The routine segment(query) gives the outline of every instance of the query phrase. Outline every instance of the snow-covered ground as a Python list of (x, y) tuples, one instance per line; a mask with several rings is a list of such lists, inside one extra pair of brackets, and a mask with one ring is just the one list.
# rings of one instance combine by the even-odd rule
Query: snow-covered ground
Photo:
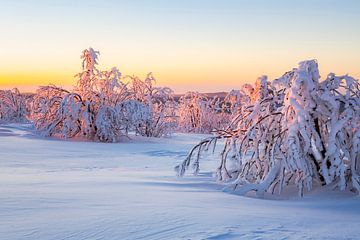
[(294, 198), (283, 200), (268, 200), (249, 198), (223, 192), (221, 185), (216, 184), (210, 174), (217, 163), (211, 156), (202, 162), (200, 176), (190, 176), (180, 179), (175, 176), (173, 167), (182, 160), (192, 145), (203, 137), (199, 135), (177, 134), (171, 138), (153, 139), (138, 138), (125, 143), (109, 144), (74, 141), (66, 141), (36, 137), (27, 125), (1, 125), (0, 130), (0, 239), (177, 239), (360, 239), (360, 198), (347, 193), (342, 195), (336, 192), (318, 193), (310, 193), (302, 199)]

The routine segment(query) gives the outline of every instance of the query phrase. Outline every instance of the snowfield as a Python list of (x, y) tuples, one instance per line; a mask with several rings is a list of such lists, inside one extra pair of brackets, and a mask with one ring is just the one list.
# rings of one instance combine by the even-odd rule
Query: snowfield
[(60, 140), (35, 136), (29, 125), (12, 124), (0, 126), (0, 239), (180, 239), (360, 239), (360, 198), (350, 193), (328, 192), (317, 192), (307, 193), (304, 198), (293, 197), (279, 200), (266, 200), (240, 196), (222, 191), (223, 186), (213, 181), (212, 172), (217, 167), (217, 162), (211, 154), (202, 163), (199, 176), (176, 177), (173, 167), (184, 159), (189, 149), (203, 137), (202, 135), (186, 134), (177, 134), (170, 138), (159, 139), (135, 137), (124, 143), (115, 144)]

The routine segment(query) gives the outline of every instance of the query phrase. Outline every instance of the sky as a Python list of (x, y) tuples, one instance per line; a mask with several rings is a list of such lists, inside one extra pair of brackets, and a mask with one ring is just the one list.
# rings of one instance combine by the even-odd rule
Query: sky
[(157, 80), (158, 85), (171, 87), (176, 92), (197, 91), (204, 92), (227, 91), (238, 88), (245, 83), (253, 83), (259, 75), (267, 75), (272, 79), (297, 66), (298, 62), (308, 59), (317, 59), (323, 79), (330, 71), (339, 74), (349, 74), (360, 79), (360, 0), (294, 0), (290, 1), (250, 0), (99, 0), (47, 0), (0, 0), (0, 90), (17, 86), (24, 91), (32, 91), (39, 85), (53, 84), (69, 88), (76, 83), (75, 74), (81, 71), (80, 53), (83, 49), (91, 47), (100, 52), (99, 69), (105, 69), (117, 66), (124, 75), (135, 75), (144, 78), (148, 72), (152, 72)]

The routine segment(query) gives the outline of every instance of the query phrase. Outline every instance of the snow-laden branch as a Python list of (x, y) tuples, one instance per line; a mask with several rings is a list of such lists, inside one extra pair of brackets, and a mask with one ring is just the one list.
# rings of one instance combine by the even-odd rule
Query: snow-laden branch
[(171, 133), (175, 120), (172, 92), (169, 88), (162, 88), (153, 86), (154, 79), (150, 73), (144, 81), (136, 77), (131, 77), (129, 83), (124, 82), (129, 78), (123, 78), (119, 70), (115, 67), (106, 71), (101, 71), (97, 68), (99, 52), (90, 48), (83, 51), (81, 57), (83, 71), (76, 75), (78, 79), (77, 84), (74, 90), (70, 91), (54, 86), (45, 86), (39, 88), (32, 104), (31, 119), (33, 120), (36, 127), (44, 136), (57, 136), (65, 138), (80, 137), (84, 137), (91, 140), (107, 142), (115, 142), (120, 140), (123, 136), (127, 136), (128, 132), (133, 130), (144, 136), (159, 137)]
[(26, 121), (26, 117), (29, 112), (27, 105), (28, 100), (30, 97), (20, 93), (18, 89), (14, 88), (16, 89), (10, 90), (0, 90), (0, 122), (22, 122)]
[[(331, 184), (342, 190), (350, 189), (360, 192), (360, 93), (359, 82), (348, 75), (340, 76), (331, 73), (324, 81), (320, 81), (318, 66), (315, 60), (299, 62), (299, 67), (286, 73), (281, 77), (269, 82), (266, 77), (260, 77), (257, 81), (254, 88), (247, 86), (246, 89), (250, 89), (242, 98), (247, 99), (239, 109), (237, 113), (224, 129), (216, 131), (213, 139), (225, 139), (224, 146), (221, 152), (220, 163), (217, 173), (219, 180), (229, 182), (236, 191), (245, 194), (250, 191), (255, 191), (259, 197), (266, 192), (282, 192), (288, 185), (296, 185), (300, 195), (314, 187)], [(193, 148), (183, 163), (176, 167), (178, 174), (182, 176), (192, 160), (198, 172), (200, 155), (213, 140), (205, 139)]]

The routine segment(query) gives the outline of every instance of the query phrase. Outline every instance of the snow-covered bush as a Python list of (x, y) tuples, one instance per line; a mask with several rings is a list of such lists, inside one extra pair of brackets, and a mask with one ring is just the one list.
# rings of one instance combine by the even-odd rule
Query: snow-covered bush
[(233, 125), (230, 123), (233, 123), (237, 121), (236, 117), (241, 115), (242, 108), (247, 105), (250, 104), (253, 98), (255, 89), (249, 84), (244, 84), (241, 88), (240, 90), (232, 90), (225, 96), (224, 101), (222, 107), (222, 127), (225, 127), (229, 128), (229, 125)]
[(154, 87), (155, 79), (150, 72), (145, 79), (146, 80), (142, 80), (135, 76), (127, 76), (128, 80), (130, 78), (129, 89), (132, 96), (132, 99), (142, 104), (143, 108), (140, 112), (143, 116), (145, 112), (144, 106), (148, 108), (148, 112), (149, 116), (147, 118), (141, 117), (142, 121), (134, 121), (134, 124), (136, 132), (143, 136), (152, 137), (158, 137), (171, 134), (174, 130), (176, 126), (176, 121), (175, 102), (173, 98), (173, 93), (171, 89), (166, 87)]
[(144, 127), (149, 122), (151, 122), (151, 116), (149, 107), (142, 103), (138, 101), (131, 99), (120, 104), (120, 107), (124, 116), (123, 119), (124, 119), (125, 129), (127, 134), (129, 130), (134, 130), (137, 134), (141, 134)]
[(109, 142), (119, 141), (123, 136), (127, 136), (129, 130), (134, 130), (144, 136), (161, 136), (169, 133), (173, 127), (175, 116), (171, 115), (172, 91), (167, 88), (153, 87), (154, 80), (151, 74), (143, 81), (136, 77), (131, 77), (131, 83), (125, 83), (120, 72), (117, 68), (113, 68), (107, 71), (100, 71), (97, 67), (97, 62), (99, 53), (90, 48), (83, 51), (81, 56), (82, 60), (82, 72), (76, 75), (78, 79), (77, 84), (74, 90), (70, 91), (54, 86), (48, 86), (40, 87), (34, 99), (31, 117), (37, 129), (45, 136), (57, 136), (65, 138), (69, 138), (78, 136), (98, 141)]
[(203, 94), (196, 92), (187, 92), (186, 94), (180, 97), (178, 108), (178, 127), (179, 131), (183, 132), (202, 133), (209, 133), (213, 131), (222, 127), (223, 118), (221, 105), (221, 101), (218, 97), (209, 98)]
[(318, 65), (315, 60), (299, 62), (299, 67), (270, 82), (263, 76), (257, 80), (255, 88), (252, 92), (252, 98), (247, 105), (242, 107), (240, 112), (228, 127), (216, 132), (214, 136), (203, 140), (192, 149), (184, 162), (176, 167), (178, 174), (182, 176), (193, 161), (194, 172), (199, 172), (199, 162), (202, 151), (215, 146), (219, 139), (225, 140), (217, 173), (219, 180), (228, 182), (232, 189), (242, 194), (255, 191), (258, 196), (263, 196), (265, 192), (272, 193), (276, 192), (280, 193), (289, 185), (297, 186), (300, 196), (314, 187), (325, 185), (330, 185), (341, 190), (348, 189), (360, 192), (360, 92), (359, 81), (347, 75), (340, 76), (330, 73), (324, 81), (320, 81)]
[(223, 110), (227, 113), (231, 114), (235, 114), (239, 111), (242, 104), (242, 94), (240, 90), (231, 90), (225, 97), (223, 106)]
[(66, 138), (70, 138), (79, 134), (82, 128), (82, 113), (84, 104), (80, 95), (75, 93), (71, 93), (64, 89), (54, 86), (43, 86), (38, 89), (33, 101), (32, 108), (31, 118), (33, 121), (36, 128), (45, 136), (57, 135)]
[(91, 140), (110, 142), (118, 141), (122, 136), (126, 135), (126, 127), (122, 111), (121, 104), (129, 98), (129, 93), (125, 84), (121, 82), (120, 78), (121, 74), (115, 67), (108, 71), (100, 71), (96, 68), (98, 55), (99, 53), (90, 48), (83, 51), (81, 57), (83, 60), (83, 72), (77, 74), (78, 80), (75, 90), (71, 92), (61, 88), (53, 86), (40, 87), (35, 95), (33, 105), (32, 118), (37, 129), (45, 136), (57, 136), (65, 138), (69, 138), (78, 136), (85, 137)]
[(21, 94), (17, 88), (16, 88), (12, 90), (0, 90), (0, 122), (22, 122), (26, 121), (26, 117), (28, 113), (27, 104), (26, 105), (27, 98), (28, 97), (22, 94)]

